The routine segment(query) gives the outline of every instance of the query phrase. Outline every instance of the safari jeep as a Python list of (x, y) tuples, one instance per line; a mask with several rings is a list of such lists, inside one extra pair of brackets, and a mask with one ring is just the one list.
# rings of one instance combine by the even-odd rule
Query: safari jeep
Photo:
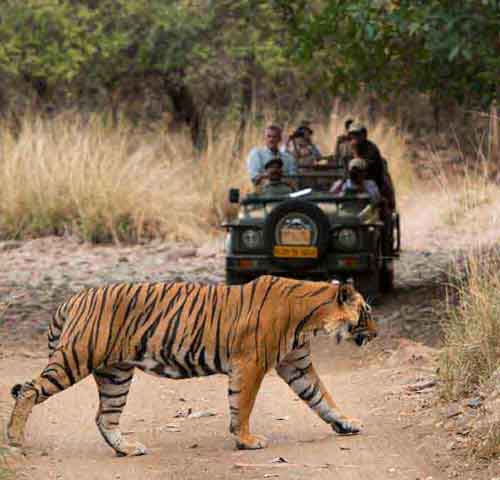
[(364, 294), (372, 298), (392, 289), (394, 284), (393, 260), (399, 256), (400, 246), (399, 216), (396, 212), (386, 225), (380, 220), (379, 209), (370, 203), (370, 198), (364, 194), (337, 196), (329, 192), (327, 186), (344, 174), (339, 168), (334, 170), (301, 172), (293, 178), (300, 190), (290, 194), (277, 196), (267, 196), (254, 192), (241, 199), (239, 189), (230, 189), (229, 202), (239, 204), (239, 210), (236, 220), (222, 225), (228, 230), (226, 241), (226, 283), (230, 285), (243, 284), (263, 274), (318, 280), (352, 280), (357, 288)]

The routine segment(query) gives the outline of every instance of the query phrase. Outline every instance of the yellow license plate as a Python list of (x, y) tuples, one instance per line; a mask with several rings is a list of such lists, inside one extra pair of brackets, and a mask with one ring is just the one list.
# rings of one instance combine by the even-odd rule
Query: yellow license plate
[(274, 246), (273, 253), (275, 257), (286, 258), (318, 258), (318, 252), (317, 247), (311, 246)]

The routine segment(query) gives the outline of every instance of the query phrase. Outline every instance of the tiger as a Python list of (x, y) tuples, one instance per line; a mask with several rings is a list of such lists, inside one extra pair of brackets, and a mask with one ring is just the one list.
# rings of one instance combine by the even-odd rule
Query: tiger
[(178, 379), (223, 374), (228, 375), (229, 428), (238, 449), (260, 449), (267, 445), (266, 438), (250, 433), (249, 420), (263, 378), (272, 368), (311, 409), (338, 434), (358, 434), (362, 427), (361, 422), (343, 414), (319, 378), (312, 364), (310, 342), (313, 337), (326, 334), (334, 337), (339, 342), (344, 338), (354, 340), (359, 346), (377, 335), (377, 327), (369, 306), (351, 284), (303, 281), (265, 275), (242, 286), (210, 285), (185, 282), (145, 283), (123, 283), (88, 289), (74, 295), (58, 307), (48, 327), (49, 356), (47, 365), (38, 377), (31, 381), (15, 385), (10, 392), (16, 401), (7, 427), (7, 442), (14, 447), (23, 447), (24, 429), (33, 407), (73, 385), (91, 374), (98, 386), (99, 404), (95, 421), (104, 440), (119, 456), (142, 455), (150, 452), (142, 444), (124, 438), (119, 427), (120, 417), (125, 406), (135, 367), (163, 378)]

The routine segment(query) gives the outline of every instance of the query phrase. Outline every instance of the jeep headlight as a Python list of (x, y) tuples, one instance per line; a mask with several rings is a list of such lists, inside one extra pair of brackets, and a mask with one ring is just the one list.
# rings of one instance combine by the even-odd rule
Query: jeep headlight
[(356, 232), (352, 229), (344, 228), (339, 231), (337, 235), (337, 241), (339, 245), (343, 248), (348, 249), (352, 249), (356, 247), (357, 243), (357, 236)]
[(246, 229), (241, 235), (242, 245), (246, 248), (251, 249), (255, 249), (261, 246), (261, 237), (262, 239), (261, 231), (253, 229)]
[(232, 241), (231, 234), (229, 233), (227, 233), (225, 237), (224, 245), (224, 249), (226, 253), (232, 253)]

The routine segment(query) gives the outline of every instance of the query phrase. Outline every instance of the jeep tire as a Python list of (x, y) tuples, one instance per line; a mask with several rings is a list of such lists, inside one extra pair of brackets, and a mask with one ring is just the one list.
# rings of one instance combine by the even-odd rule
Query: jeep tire
[(381, 293), (391, 293), (394, 289), (394, 269), (390, 267), (384, 262), (379, 272), (379, 287)]
[(236, 285), (242, 285), (251, 281), (257, 277), (251, 274), (247, 274), (231, 270), (225, 270), (225, 282), (227, 286)]
[(273, 258), (273, 262), (284, 268), (294, 270), (302, 268), (310, 268), (317, 264), (326, 252), (328, 248), (330, 240), (330, 223), (328, 218), (324, 212), (316, 205), (307, 201), (294, 199), (283, 202), (276, 206), (268, 216), (264, 228), (264, 245), (266, 250), (272, 255), (276, 243), (275, 236), (276, 227), (279, 221), (287, 214), (294, 213), (302, 214), (310, 218), (315, 225), (318, 231), (317, 239), (315, 245), (310, 245), (316, 247), (318, 251), (318, 258), (302, 258), (298, 259), (290, 258)]

